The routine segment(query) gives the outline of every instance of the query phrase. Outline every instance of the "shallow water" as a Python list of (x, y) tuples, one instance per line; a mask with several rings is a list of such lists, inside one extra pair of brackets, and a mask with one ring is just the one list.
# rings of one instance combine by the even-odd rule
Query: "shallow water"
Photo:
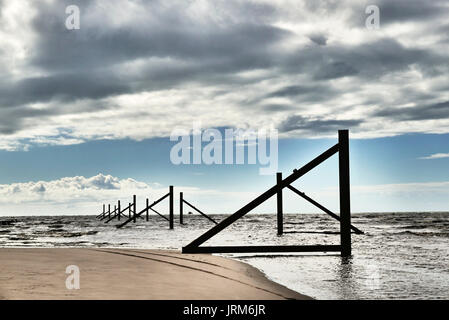
[[(364, 236), (353, 234), (353, 257), (345, 260), (337, 254), (226, 254), (261, 269), (269, 278), (301, 293), (320, 299), (449, 299), (449, 213), (366, 213), (353, 215), (352, 223), (365, 232)], [(90, 216), (0, 217), (0, 247), (102, 247), (180, 249), (214, 225), (208, 220), (198, 215), (185, 215), (186, 225), (175, 224), (175, 230), (168, 230), (168, 222), (157, 216), (150, 216), (150, 222), (139, 219), (136, 224), (131, 223), (121, 229), (114, 228), (116, 221), (106, 224)], [(208, 241), (208, 245), (265, 245), (338, 244), (340, 235), (331, 233), (338, 231), (339, 223), (326, 215), (290, 214), (284, 216), (285, 230), (300, 233), (288, 233), (280, 237), (276, 236), (276, 215), (249, 214)], [(214, 219), (221, 221), (226, 215), (215, 215)], [(300, 232), (316, 232), (330, 232), (325, 234)]]

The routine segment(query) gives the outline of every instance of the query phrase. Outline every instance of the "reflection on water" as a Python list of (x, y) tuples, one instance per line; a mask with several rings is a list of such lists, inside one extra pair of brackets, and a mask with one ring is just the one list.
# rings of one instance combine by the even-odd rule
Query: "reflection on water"
[[(387, 214), (354, 214), (352, 220), (353, 224), (365, 231), (365, 235), (353, 235), (353, 257), (343, 258), (335, 254), (228, 254), (224, 255), (249, 263), (263, 271), (268, 277), (299, 292), (321, 299), (449, 299), (449, 213), (391, 213)], [(175, 225), (175, 230), (168, 230), (167, 221), (157, 216), (151, 216), (149, 223), (141, 220), (122, 229), (116, 229), (113, 224), (105, 224), (91, 216), (65, 217), (21, 217), (13, 219), (0, 218), (0, 247), (113, 247), (179, 249), (213, 226), (208, 220), (196, 215), (189, 215), (185, 217), (186, 226)], [(285, 215), (285, 231), (290, 232), (281, 237), (276, 236), (276, 219), (274, 215), (259, 215), (249, 214), (207, 242), (208, 245), (261, 245), (339, 244), (338, 222), (325, 215)], [(216, 216), (217, 220), (223, 220), (223, 216)]]
[(339, 279), (336, 282), (340, 288), (341, 295), (338, 299), (343, 299), (351, 295), (358, 296), (357, 291), (357, 287), (354, 280), (353, 273), (352, 258), (348, 257), (340, 257), (339, 262), (337, 265), (335, 278)]

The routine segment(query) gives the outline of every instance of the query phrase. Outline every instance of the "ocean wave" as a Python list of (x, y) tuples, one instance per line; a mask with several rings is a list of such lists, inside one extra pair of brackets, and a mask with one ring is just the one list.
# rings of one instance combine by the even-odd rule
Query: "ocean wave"
[(417, 232), (409, 231), (406, 231), (402, 232), (393, 233), (396, 235), (411, 235), (423, 237), (449, 237), (449, 232)]

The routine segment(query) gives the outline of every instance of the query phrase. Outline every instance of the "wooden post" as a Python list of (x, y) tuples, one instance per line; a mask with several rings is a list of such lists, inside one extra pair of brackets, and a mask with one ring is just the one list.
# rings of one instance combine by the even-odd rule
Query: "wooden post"
[(341, 256), (347, 257), (351, 255), (351, 222), (350, 199), (350, 182), (349, 159), (349, 137), (348, 130), (338, 130), (339, 150), (339, 177), (340, 211), (340, 230), (341, 252)]
[(277, 185), (279, 188), (277, 192), (277, 232), (278, 236), (282, 235), (283, 233), (283, 202), (282, 185), (281, 187), (282, 179), (282, 174), (281, 172), (277, 172), (276, 179), (277, 177)]
[(173, 186), (170, 186), (169, 189), (169, 228), (172, 229), (174, 228), (174, 222), (173, 224), (174, 216), (173, 207), (174, 203), (173, 194)]
[(129, 208), (128, 212), (129, 212), (128, 216), (129, 214), (129, 218), (131, 218), (131, 209), (132, 211), (131, 207), (131, 203), (129, 203), (128, 210)]
[(136, 195), (133, 195), (133, 219), (134, 217), (133, 222), (136, 223)]
[(146, 198), (146, 221), (149, 221), (149, 200), (150, 199)]
[(180, 200), (179, 198), (180, 204), (180, 224), (183, 225), (183, 192), (180, 192)]
[(110, 209), (111, 205), (109, 203), (108, 205), (108, 218), (112, 217), (111, 216), (111, 210)]
[(118, 213), (117, 211), (118, 215), (118, 221), (120, 221), (121, 209), (120, 199), (119, 201), (118, 199)]

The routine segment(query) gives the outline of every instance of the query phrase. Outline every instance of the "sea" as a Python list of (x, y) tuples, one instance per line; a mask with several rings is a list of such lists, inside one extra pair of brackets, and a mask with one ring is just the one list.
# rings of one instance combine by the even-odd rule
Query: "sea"
[[(352, 234), (352, 257), (342, 258), (338, 253), (224, 254), (221, 255), (247, 263), (261, 270), (268, 278), (300, 293), (319, 299), (449, 299), (449, 212), (399, 212), (395, 213), (361, 213), (352, 215), (352, 224), (364, 231), (364, 235)], [(215, 224), (201, 215), (187, 214), (184, 218), (185, 225), (180, 225), (176, 218), (174, 230), (169, 230), (168, 221), (159, 216), (150, 214), (149, 221), (141, 219), (120, 229), (116, 228), (117, 220), (106, 223), (91, 216), (46, 216), (0, 217), (0, 247), (73, 247), (96, 248), (100, 247), (180, 250)], [(249, 213), (209, 240), (203, 245), (288, 245), (339, 244), (339, 222), (324, 214), (284, 214), (284, 235), (276, 236), (276, 215)], [(223, 220), (228, 215), (212, 215), (217, 222)]]

